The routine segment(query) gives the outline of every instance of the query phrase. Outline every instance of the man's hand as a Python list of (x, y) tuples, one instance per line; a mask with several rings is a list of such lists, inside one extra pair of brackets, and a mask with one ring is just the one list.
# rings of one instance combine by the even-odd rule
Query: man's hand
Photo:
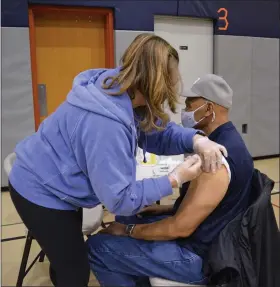
[(215, 174), (216, 170), (221, 168), (222, 166), (222, 158), (223, 154), (226, 158), (227, 156), (227, 151), (225, 147), (214, 142), (205, 137), (199, 135), (195, 135), (193, 139), (193, 148), (195, 152), (196, 153), (201, 156), (202, 162), (203, 171), (208, 172), (212, 171)]
[(111, 224), (106, 228), (101, 230), (99, 233), (104, 233), (119, 236), (127, 236), (126, 231), (125, 233), (126, 227), (126, 225), (115, 222), (114, 222)]

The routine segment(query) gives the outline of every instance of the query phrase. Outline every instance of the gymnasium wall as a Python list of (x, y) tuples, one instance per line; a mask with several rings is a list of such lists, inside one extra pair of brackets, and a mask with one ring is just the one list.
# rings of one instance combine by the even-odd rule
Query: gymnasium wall
[[(214, 65), (214, 72), (224, 77), (232, 87), (234, 92), (234, 105), (230, 116), (240, 131), (247, 125), (246, 141), (253, 156), (262, 156), (279, 154), (279, 69), (280, 5), (278, 0), (221, 1), (203, 1), (155, 0), (151, 1), (141, 0), (124, 1), (120, 0), (111, 1), (71, 0), (2, 0), (1, 22), (2, 48), (2, 162), (6, 155), (12, 152), (17, 142), (34, 131), (34, 120), (29, 47), (28, 4), (62, 5), (75, 6), (108, 7), (114, 9), (115, 45), (115, 57), (117, 65), (123, 52), (136, 35), (144, 31), (154, 32), (154, 15), (188, 16), (214, 19), (215, 26)], [(7, 179), (2, 171), (2, 186), (7, 185)], [(228, 20), (228, 27), (223, 31)], [(228, 15), (225, 20), (226, 10)]]

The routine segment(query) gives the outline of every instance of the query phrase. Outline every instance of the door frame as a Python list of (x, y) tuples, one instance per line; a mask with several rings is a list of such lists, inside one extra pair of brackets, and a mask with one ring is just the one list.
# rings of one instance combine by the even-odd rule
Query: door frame
[(114, 27), (113, 10), (106, 8), (79, 7), (55, 6), (31, 5), (33, 6), (29, 6), (28, 12), (29, 24), (30, 51), (31, 63), (32, 87), (33, 93), (34, 117), (35, 121), (35, 128), (36, 132), (40, 123), (40, 112), (38, 92), (37, 73), (36, 50), (35, 23), (35, 15), (44, 14), (48, 14), (52, 13), (61, 12), (70, 14), (75, 13), (75, 15), (82, 15), (89, 14), (94, 15), (105, 16), (105, 68), (112, 68), (115, 66), (114, 51)]

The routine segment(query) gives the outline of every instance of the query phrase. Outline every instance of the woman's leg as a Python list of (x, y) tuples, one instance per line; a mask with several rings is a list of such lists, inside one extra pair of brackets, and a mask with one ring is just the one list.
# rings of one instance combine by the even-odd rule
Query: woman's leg
[(86, 287), (88, 284), (90, 271), (89, 270), (89, 264), (87, 256), (87, 249), (82, 232), (82, 210), (76, 211), (65, 211), (52, 209), (41, 207), (30, 202), (16, 192), (10, 184), (10, 192), (12, 200), (23, 222), (37, 241), (48, 258), (53, 269), (56, 275), (57, 287)]

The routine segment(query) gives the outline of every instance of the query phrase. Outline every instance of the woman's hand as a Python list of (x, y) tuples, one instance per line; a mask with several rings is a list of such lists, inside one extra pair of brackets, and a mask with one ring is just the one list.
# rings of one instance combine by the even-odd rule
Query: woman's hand
[[(182, 187), (180, 186), (184, 183), (192, 180), (199, 176), (202, 171), (201, 168), (202, 161), (198, 155), (194, 155), (186, 158), (184, 162), (179, 165), (169, 174), (169, 178), (171, 183), (171, 185), (174, 180), (177, 182), (177, 187)], [(171, 186), (174, 187), (174, 184)]]
[(215, 173), (217, 169), (220, 169), (222, 165), (222, 158), (223, 154), (226, 158), (228, 156), (227, 151), (225, 147), (214, 142), (205, 137), (199, 135), (195, 135), (193, 141), (194, 143), (193, 148), (195, 152), (196, 153), (201, 157), (202, 161), (202, 165), (203, 171), (207, 172), (211, 171)]
[(100, 233), (109, 234), (119, 236), (127, 236), (126, 232), (126, 225), (118, 223), (119, 222), (113, 222), (106, 228), (98, 232)]

